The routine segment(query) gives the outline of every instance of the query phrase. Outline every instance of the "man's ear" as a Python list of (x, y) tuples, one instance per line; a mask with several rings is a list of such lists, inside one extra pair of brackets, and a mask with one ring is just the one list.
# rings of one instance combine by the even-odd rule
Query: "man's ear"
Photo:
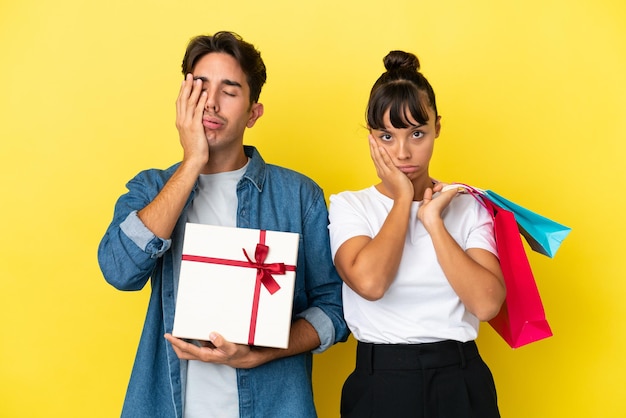
[(250, 116), (248, 121), (246, 125), (249, 128), (253, 127), (257, 120), (263, 115), (264, 111), (264, 109), (263, 104), (259, 103), (254, 103), (251, 107)]

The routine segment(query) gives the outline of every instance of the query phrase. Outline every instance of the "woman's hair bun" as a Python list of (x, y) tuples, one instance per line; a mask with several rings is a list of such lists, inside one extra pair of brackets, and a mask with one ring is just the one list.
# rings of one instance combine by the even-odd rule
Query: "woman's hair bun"
[(386, 57), (383, 59), (384, 65), (387, 71), (403, 70), (407, 70), (415, 72), (419, 71), (420, 65), (418, 58), (414, 54), (398, 50), (395, 50), (388, 53)]

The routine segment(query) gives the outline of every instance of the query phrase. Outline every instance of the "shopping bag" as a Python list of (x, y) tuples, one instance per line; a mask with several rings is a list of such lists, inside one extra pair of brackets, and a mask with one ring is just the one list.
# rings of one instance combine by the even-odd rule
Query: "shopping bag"
[(512, 212), (515, 216), (519, 232), (523, 235), (532, 250), (552, 258), (556, 253), (562, 242), (570, 232), (571, 228), (549, 219), (505, 198), (491, 190), (485, 190), (462, 183), (452, 183), (443, 189), (458, 187), (460, 191), (465, 191), (489, 200), (499, 207)]
[(562, 242), (570, 232), (571, 228), (556, 222), (519, 205), (505, 198), (490, 190), (484, 190), (486, 197), (501, 208), (505, 209), (513, 213), (515, 216), (519, 231), (524, 237), (528, 243), (531, 249), (549, 257), (554, 257)]
[[(553, 335), (546, 318), (545, 313), (538, 289), (520, 235), (514, 213), (499, 207), (488, 199), (483, 199), (482, 203), (492, 215), (494, 220), (494, 230), (499, 259), (507, 291), (505, 301), (498, 315), (489, 321), (490, 326), (514, 349), (536, 341), (547, 338)], [(478, 199), (482, 198), (474, 195)]]

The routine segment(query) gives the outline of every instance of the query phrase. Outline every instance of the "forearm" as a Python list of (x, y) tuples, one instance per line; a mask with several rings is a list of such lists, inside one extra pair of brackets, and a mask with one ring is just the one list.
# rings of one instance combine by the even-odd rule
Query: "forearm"
[(176, 171), (168, 181), (153, 201), (138, 212), (138, 216), (147, 228), (157, 236), (164, 239), (169, 239), (179, 217), (200, 173), (200, 166), (191, 162), (183, 161)]
[(364, 237), (356, 237), (350, 240), (339, 249), (335, 260), (338, 271), (346, 283), (357, 293), (368, 300), (375, 300), (382, 297), (393, 281), (397, 273), (403, 253), (410, 214), (410, 200), (405, 201), (395, 201), (392, 208), (378, 233), (371, 239)]
[(284, 349), (268, 347), (251, 347), (249, 355), (245, 361), (233, 366), (235, 367), (248, 368), (257, 367), (268, 362), (282, 358), (300, 354), (312, 351), (320, 345), (320, 340), (314, 328), (310, 323), (303, 319), (298, 319), (293, 323), (291, 328), (288, 348)]
[(471, 249), (465, 252), (449, 233), (442, 222), (430, 228), (429, 232), (434, 246), (438, 261), (448, 281), (467, 309), (482, 321), (489, 320), (498, 313), (505, 296), (505, 289), (496, 257), (487, 251), (479, 249)]

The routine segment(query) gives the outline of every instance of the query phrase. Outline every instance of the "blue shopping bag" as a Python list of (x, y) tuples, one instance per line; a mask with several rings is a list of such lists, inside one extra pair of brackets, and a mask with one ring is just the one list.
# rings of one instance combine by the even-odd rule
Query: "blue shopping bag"
[(497, 205), (509, 211), (513, 212), (520, 232), (533, 250), (549, 257), (554, 257), (562, 242), (570, 232), (571, 228), (556, 222), (519, 205), (499, 195), (491, 190), (485, 190), (483, 194)]

